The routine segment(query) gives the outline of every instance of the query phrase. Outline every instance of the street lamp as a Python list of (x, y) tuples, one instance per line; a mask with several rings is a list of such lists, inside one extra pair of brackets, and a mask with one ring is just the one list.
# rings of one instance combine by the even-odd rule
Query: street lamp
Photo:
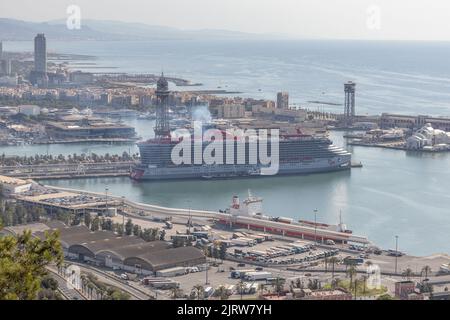
[(108, 186), (106, 186), (105, 189), (105, 205), (106, 209), (105, 211), (107, 214), (108, 208)]
[(191, 201), (189, 200), (187, 200), (188, 204), (188, 216), (189, 214), (188, 223), (188, 233), (191, 234), (191, 228), (190, 230), (191, 226)]
[(398, 235), (395, 236), (396, 241), (395, 258), (395, 274), (397, 274), (397, 268), (398, 252)]
[(122, 209), (123, 225), (123, 234), (125, 234), (125, 196), (120, 197), (122, 198)]
[(316, 245), (317, 243), (317, 214), (318, 210), (316, 209), (314, 209), (314, 241)]

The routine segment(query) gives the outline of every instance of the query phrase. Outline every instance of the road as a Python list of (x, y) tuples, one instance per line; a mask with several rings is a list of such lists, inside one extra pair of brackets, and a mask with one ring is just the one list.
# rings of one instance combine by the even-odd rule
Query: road
[(93, 267), (83, 264), (76, 262), (71, 261), (67, 263), (77, 265), (83, 271), (87, 273), (91, 273), (97, 277), (99, 281), (103, 282), (110, 285), (114, 286), (122, 290), (130, 295), (132, 300), (148, 300), (154, 298), (155, 294), (149, 291), (138, 287), (138, 285), (130, 281), (123, 280), (104, 271), (97, 267)]
[(57, 271), (50, 267), (47, 268), (47, 269), (55, 280), (58, 282), (58, 287), (61, 293), (66, 300), (86, 300), (86, 298), (76, 290), (73, 288), (69, 287), (67, 281), (62, 276), (57, 273)]

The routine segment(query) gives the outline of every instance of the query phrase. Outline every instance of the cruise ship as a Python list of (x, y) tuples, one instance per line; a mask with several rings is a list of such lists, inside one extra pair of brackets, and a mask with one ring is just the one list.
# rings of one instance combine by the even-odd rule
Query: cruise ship
[[(250, 163), (249, 155), (253, 145), (247, 141), (243, 142), (235, 141), (234, 149), (238, 151), (239, 143), (245, 144), (245, 161), (241, 164), (221, 164), (217, 165), (195, 164), (185, 164), (175, 165), (172, 161), (171, 156), (172, 150), (178, 142), (165, 137), (165, 139), (152, 139), (138, 144), (140, 152), (141, 162), (133, 168), (131, 175), (132, 179), (141, 180), (186, 179), (217, 179), (224, 178), (257, 177), (265, 176), (262, 164), (258, 156), (257, 164)], [(351, 165), (351, 154), (341, 148), (334, 146), (326, 136), (299, 135), (279, 136), (279, 167), (277, 175), (283, 175), (306, 174), (349, 169)], [(194, 139), (191, 139), (191, 147), (192, 163), (194, 163)], [(202, 151), (208, 146), (209, 142), (202, 142)], [(226, 158), (227, 149), (224, 143), (223, 154)], [(235, 162), (237, 163), (238, 152), (234, 152)], [(270, 142), (267, 147), (270, 155)]]
[[(168, 101), (169, 93), (167, 80), (163, 76), (158, 80), (156, 93), (158, 101), (156, 112), (155, 138), (137, 144), (140, 151), (141, 162), (132, 169), (131, 178), (138, 180), (198, 179), (213, 179), (251, 177), (261, 177), (274, 174), (283, 175), (305, 174), (349, 169), (351, 165), (351, 153), (333, 145), (326, 135), (312, 135), (304, 134), (298, 130), (294, 133), (286, 134), (281, 134), (277, 137), (268, 136), (264, 138), (257, 136), (251, 136), (229, 139), (227, 131), (222, 131), (222, 138), (228, 142), (223, 144), (223, 164), (217, 164), (209, 165), (202, 161), (197, 165), (193, 155), (202, 152), (202, 156), (211, 141), (199, 141), (192, 132), (186, 136), (174, 140), (170, 130)], [(191, 161), (186, 161), (189, 163), (175, 164), (172, 160), (172, 150), (181, 140), (183, 138), (183, 144), (190, 146)], [(266, 159), (260, 157), (260, 153), (271, 157), (271, 145), (276, 142), (278, 146), (278, 170), (272, 171), (271, 163), (264, 165)], [(266, 152), (260, 152), (260, 147), (266, 145)], [(229, 144), (230, 139), (233, 144), (232, 148)]]

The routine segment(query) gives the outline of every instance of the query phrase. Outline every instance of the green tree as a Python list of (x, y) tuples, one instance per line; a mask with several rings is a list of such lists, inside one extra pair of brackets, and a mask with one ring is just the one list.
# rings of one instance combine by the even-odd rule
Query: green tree
[(336, 257), (332, 257), (329, 259), (329, 263), (333, 264), (332, 265), (332, 279), (334, 279), (335, 268), (335, 264), (338, 263), (338, 259)]
[(45, 276), (41, 281), (41, 287), (45, 289), (49, 289), (54, 291), (57, 290), (58, 286), (58, 282), (53, 278), (50, 276)]
[(279, 296), (283, 291), (284, 289), (285, 279), (278, 277), (275, 280), (275, 291)]
[(197, 297), (197, 300), (200, 300), (204, 298), (205, 291), (204, 287), (200, 284), (198, 284), (193, 287), (193, 291), (195, 292), (195, 296)]
[(131, 219), (128, 219), (125, 225), (125, 234), (129, 236), (132, 235), (133, 229), (133, 224)]
[(220, 245), (219, 253), (219, 257), (221, 260), (225, 260), (227, 252), (227, 246), (226, 244), (222, 242)]
[(428, 274), (431, 273), (431, 267), (427, 265), (423, 267), (421, 271), (423, 276), (423, 274), (425, 274), (425, 278), (426, 280), (428, 278)]
[(41, 287), (41, 280), (46, 274), (46, 266), (52, 263), (62, 264), (63, 259), (63, 254), (61, 245), (59, 241), (59, 232), (45, 233), (45, 239), (33, 238), (30, 231), (27, 231), (17, 237), (6, 236), (0, 239), (0, 300), (10, 299), (31, 300), (36, 299)]
[(409, 281), (414, 274), (412, 270), (413, 269), (408, 268), (404, 270), (402, 274), (405, 278)]
[(227, 300), (229, 297), (228, 291), (225, 286), (221, 285), (215, 290), (214, 295), (215, 297), (219, 297), (222, 300)]
[(90, 228), (91, 224), (91, 217), (90, 212), (89, 214), (88, 212), (84, 214), (84, 223), (86, 227)]
[(137, 224), (136, 223), (133, 227), (133, 235), (136, 236), (140, 236), (141, 232), (141, 227)]
[(353, 279), (357, 272), (356, 267), (354, 265), (350, 265), (347, 270), (346, 273), (349, 278), (350, 276), (350, 281), (349, 288), (352, 288)]
[(100, 220), (98, 216), (95, 216), (93, 220), (92, 219), (91, 227), (91, 231), (98, 231), (100, 227)]

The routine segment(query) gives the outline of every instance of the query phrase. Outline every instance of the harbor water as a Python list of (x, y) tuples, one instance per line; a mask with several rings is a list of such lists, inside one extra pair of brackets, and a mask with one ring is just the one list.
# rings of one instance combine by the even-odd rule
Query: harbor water
[[(221, 89), (243, 91), (242, 95), (274, 99), (278, 90), (289, 91), (292, 102), (301, 104), (313, 100), (343, 103), (343, 82), (353, 79), (357, 84), (357, 113), (379, 114), (383, 112), (393, 112), (450, 116), (450, 66), (447, 62), (450, 54), (450, 43), (386, 43), (306, 41), (226, 43), (214, 42), (180, 42), (168, 41), (154, 43), (140, 42), (48, 42), (49, 49), (57, 52), (95, 55), (98, 69), (89, 71), (134, 72), (158, 73), (163, 68), (165, 73), (205, 84), (194, 89)], [(355, 168), (350, 171), (298, 176), (235, 180), (158, 182), (136, 182), (126, 178), (107, 178), (41, 181), (54, 185), (102, 192), (107, 186), (111, 194), (122, 195), (136, 201), (166, 206), (216, 210), (226, 208), (235, 194), (243, 198), (249, 188), (256, 195), (264, 198), (263, 208), (268, 215), (314, 220), (314, 209), (318, 209), (318, 222), (337, 223), (340, 211), (345, 222), (354, 233), (368, 236), (373, 242), (385, 248), (394, 248), (395, 235), (399, 235), (399, 249), (411, 254), (424, 255), (443, 252), (450, 254), (450, 154), (419, 154), (396, 150), (345, 146), (353, 155), (353, 161), (362, 163), (364, 168)], [(0, 153), (27, 155), (41, 154), (108, 153), (137, 152), (135, 145), (81, 144), (2, 147)], [(124, 122), (135, 126), (138, 134), (144, 137), (151, 137), (151, 121), (129, 119)], [(32, 50), (31, 42), (4, 42), (4, 51)], [(343, 132), (332, 132), (331, 136), (336, 145), (344, 146)], [(322, 105), (319, 110), (341, 112), (341, 106)], [(117, 69), (103, 69), (112, 66)]]

